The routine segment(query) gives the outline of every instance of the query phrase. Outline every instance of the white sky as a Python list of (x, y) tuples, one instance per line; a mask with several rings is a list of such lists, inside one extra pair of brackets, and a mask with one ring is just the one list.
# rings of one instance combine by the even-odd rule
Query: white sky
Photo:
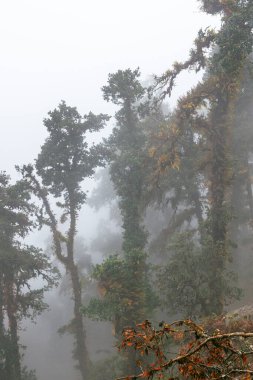
[[(103, 101), (100, 88), (106, 84), (108, 73), (123, 69), (140, 67), (144, 80), (151, 74), (158, 74), (169, 68), (173, 61), (185, 59), (199, 28), (218, 23), (216, 19), (203, 15), (199, 10), (199, 3), (195, 0), (110, 0), (0, 0), (0, 49), (1, 53), (0, 68), (0, 169), (15, 175), (14, 165), (30, 162), (36, 157), (46, 135), (42, 122), (48, 111), (56, 107), (62, 98), (70, 105), (78, 107), (79, 113), (86, 113), (91, 110), (96, 113), (102, 112), (113, 114), (113, 107)], [(175, 93), (177, 95), (189, 88), (195, 79), (185, 74), (179, 83)]]

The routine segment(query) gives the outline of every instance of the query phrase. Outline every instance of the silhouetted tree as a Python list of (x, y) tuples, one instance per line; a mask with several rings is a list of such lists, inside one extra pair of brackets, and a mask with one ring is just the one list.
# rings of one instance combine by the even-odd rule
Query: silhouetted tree
[[(63, 101), (56, 110), (49, 112), (49, 118), (43, 121), (49, 134), (34, 165), (24, 166), (21, 170), (23, 177), (27, 182), (33, 192), (42, 202), (41, 212), (39, 219), (41, 226), (45, 225), (50, 228), (53, 238), (55, 255), (64, 266), (69, 274), (71, 279), (74, 305), (74, 317), (69, 326), (69, 330), (73, 332), (75, 344), (74, 356), (77, 360), (83, 380), (88, 378), (89, 364), (89, 358), (86, 343), (86, 333), (82, 314), (80, 310), (82, 303), (82, 290), (78, 268), (75, 259), (75, 239), (77, 231), (77, 224), (78, 214), (82, 206), (86, 201), (86, 194), (82, 189), (82, 182), (93, 175), (95, 170), (99, 166), (103, 166), (105, 162), (103, 152), (95, 145), (89, 146), (85, 136), (91, 132), (96, 132), (102, 129), (109, 118), (105, 115), (101, 114), (97, 116), (91, 113), (82, 117), (74, 107), (69, 107)], [(56, 205), (62, 213), (58, 220), (52, 205), (52, 197), (57, 200)], [(66, 233), (61, 232), (59, 225), (67, 222), (69, 221)]]

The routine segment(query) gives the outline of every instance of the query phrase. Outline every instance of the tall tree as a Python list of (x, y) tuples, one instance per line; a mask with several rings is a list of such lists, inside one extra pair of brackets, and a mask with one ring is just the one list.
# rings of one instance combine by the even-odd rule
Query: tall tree
[[(75, 259), (75, 239), (77, 232), (77, 223), (79, 211), (86, 201), (86, 194), (82, 189), (82, 182), (93, 175), (95, 170), (99, 166), (103, 166), (105, 162), (102, 151), (95, 145), (89, 146), (85, 136), (89, 133), (101, 130), (109, 118), (106, 114), (95, 115), (91, 113), (82, 117), (74, 107), (69, 107), (63, 101), (56, 110), (49, 112), (49, 118), (43, 120), (49, 134), (34, 165), (24, 166), (21, 170), (24, 178), (28, 183), (32, 191), (41, 201), (42, 205), (39, 220), (41, 224), (49, 227), (53, 237), (55, 255), (64, 266), (69, 274), (71, 279), (74, 305), (74, 317), (69, 326), (74, 335), (75, 346), (73, 354), (77, 361), (83, 380), (88, 378), (90, 362), (86, 342), (86, 333), (82, 314), (80, 310), (82, 303), (82, 290), (78, 268)], [(57, 200), (56, 205), (62, 213), (58, 219), (52, 204), (52, 197)], [(69, 221), (66, 233), (60, 231), (60, 224), (65, 224)]]
[(144, 249), (147, 236), (142, 221), (143, 217), (141, 208), (145, 173), (143, 169), (145, 136), (139, 125), (138, 104), (144, 94), (144, 89), (141, 85), (138, 79), (140, 74), (138, 69), (132, 71), (129, 69), (124, 71), (120, 70), (114, 74), (109, 74), (108, 85), (102, 88), (105, 100), (120, 106), (120, 110), (115, 115), (117, 125), (107, 143), (110, 153), (111, 151), (110, 174), (115, 190), (119, 198), (119, 209), (120, 207), (123, 222), (122, 226), (123, 230), (123, 243), (122, 247), (124, 252), (134, 249)]
[[(122, 328), (127, 325), (132, 325), (136, 322), (141, 321), (146, 314), (150, 313), (155, 303), (148, 276), (147, 256), (144, 250), (147, 240), (147, 235), (143, 221), (143, 196), (145, 188), (145, 172), (144, 167), (145, 157), (145, 144), (146, 138), (141, 127), (138, 107), (145, 91), (139, 82), (140, 73), (138, 69), (134, 70), (128, 69), (124, 71), (120, 70), (113, 74), (109, 75), (108, 84), (102, 88), (105, 100), (110, 101), (119, 106), (120, 110), (115, 114), (116, 126), (113, 130), (112, 134), (105, 143), (110, 157), (110, 174), (114, 189), (119, 201), (119, 207), (122, 218), (123, 241), (121, 255), (111, 256), (101, 265), (96, 266), (94, 276), (98, 283), (102, 296), (101, 300), (93, 299), (84, 311), (89, 316), (112, 321), (115, 328), (115, 336), (119, 338)], [(135, 357), (130, 355), (126, 364), (134, 370), (136, 366)]]
[(233, 141), (236, 119), (236, 107), (241, 94), (241, 85), (245, 68), (252, 50), (253, 37), (252, 32), (252, 19), (253, 5), (251, 1), (227, 0), (223, 1), (214, 0), (210, 1), (200, 1), (203, 10), (209, 14), (220, 14), (222, 22), (220, 30), (216, 31), (209, 29), (200, 31), (187, 61), (182, 63), (176, 62), (173, 68), (157, 79), (156, 85), (162, 90), (161, 98), (171, 94), (176, 78), (183, 70), (188, 69), (198, 71), (205, 68), (206, 73), (202, 81), (185, 96), (180, 99), (174, 115), (174, 126), (169, 128), (170, 142), (165, 161), (158, 161), (158, 167), (174, 166), (176, 162), (180, 162), (181, 151), (177, 141), (185, 135), (189, 125), (196, 136), (202, 137), (204, 142), (205, 160), (200, 163), (199, 170), (205, 168), (204, 172), (208, 193), (207, 204), (208, 208), (207, 219), (204, 224), (205, 230), (205, 243), (202, 248), (207, 262), (208, 277), (207, 282), (208, 294), (206, 298), (205, 313), (221, 313), (226, 302), (226, 289), (224, 275), (230, 254), (230, 246), (229, 232), (231, 221), (232, 200), (231, 196), (234, 177), (233, 160)]
[[(20, 322), (25, 318), (33, 318), (44, 310), (47, 306), (43, 301), (44, 292), (52, 287), (56, 283), (58, 276), (56, 269), (52, 266), (47, 256), (43, 254), (40, 250), (32, 246), (25, 245), (22, 241), (30, 230), (32, 226), (32, 214), (35, 210), (30, 203), (30, 195), (24, 183), (18, 182), (12, 186), (9, 182), (9, 177), (4, 173), (0, 173), (0, 222), (1, 226), (0, 233), (0, 338), (0, 352), (1, 360), (0, 369), (1, 379), (6, 380), (25, 380), (22, 374), (21, 357), (19, 338), (19, 332)], [(31, 287), (31, 280), (39, 279), (45, 282), (45, 286), (38, 288)], [(8, 322), (7, 326), (4, 322)]]

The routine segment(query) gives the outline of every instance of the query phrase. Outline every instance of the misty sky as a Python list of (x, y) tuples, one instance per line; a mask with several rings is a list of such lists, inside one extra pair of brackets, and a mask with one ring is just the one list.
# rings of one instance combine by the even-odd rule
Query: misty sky
[[(102, 100), (101, 87), (106, 84), (108, 74), (121, 69), (140, 67), (144, 81), (152, 74), (160, 74), (171, 66), (175, 60), (182, 60), (186, 58), (198, 31), (202, 27), (219, 25), (217, 19), (204, 15), (200, 12), (197, 0), (71, 0), (0, 0), (0, 47), (1, 51), (0, 68), (0, 126), (1, 130), (0, 147), (0, 170), (6, 170), (14, 178), (18, 178), (13, 166), (31, 162), (37, 155), (47, 133), (42, 122), (48, 111), (56, 107), (63, 98), (68, 105), (76, 106), (81, 114), (90, 112), (114, 114), (114, 107)], [(51, 334), (58, 344), (56, 326), (54, 330), (41, 334), (48, 322), (51, 314), (45, 314), (34, 328), (25, 332), (25, 341), (28, 345), (27, 355), (28, 363), (37, 368), (42, 380), (48, 379), (42, 377), (44, 363), (40, 356), (47, 345)], [(97, 216), (87, 207), (81, 213), (79, 222), (82, 227), (79, 232), (86, 239), (94, 237), (96, 233), (95, 225), (99, 223)], [(197, 79), (184, 73), (177, 85), (174, 96), (171, 101), (174, 106), (176, 97), (190, 87)], [(46, 245), (48, 241), (48, 231), (33, 234), (32, 238), (35, 245)], [(63, 372), (71, 368), (72, 363), (61, 363)], [(41, 340), (38, 351), (38, 334), (45, 336), (45, 345)], [(68, 372), (65, 379), (69, 378)]]
[[(202, 15), (197, 0), (92, 0), (9, 0), (0, 2), (0, 47), (1, 51), (0, 70), (1, 79), (0, 94), (0, 126), (1, 130), (0, 149), (0, 170), (7, 170), (11, 175), (15, 174), (14, 165), (26, 163), (35, 158), (46, 135), (42, 122), (48, 111), (56, 107), (62, 98), (70, 105), (77, 106), (80, 113), (86, 113), (91, 110), (96, 113), (102, 112), (113, 114), (113, 107), (103, 101), (100, 88), (106, 84), (108, 73), (121, 69), (140, 67), (144, 80), (151, 74), (158, 74), (170, 67), (174, 60), (185, 59), (200, 26), (217, 25), (217, 19)], [(175, 94), (181, 93), (191, 85), (193, 79), (185, 75), (178, 84)]]

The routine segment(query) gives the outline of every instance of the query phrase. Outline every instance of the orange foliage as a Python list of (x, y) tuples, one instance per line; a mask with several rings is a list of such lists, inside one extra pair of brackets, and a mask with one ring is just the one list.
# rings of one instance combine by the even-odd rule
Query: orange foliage
[[(166, 378), (171, 380), (182, 379), (197, 379), (199, 380), (210, 379), (216, 380), (221, 379), (237, 379), (244, 380), (253, 378), (253, 363), (252, 359), (253, 351), (253, 322), (246, 320), (237, 321), (236, 325), (228, 326), (225, 316), (206, 320), (201, 326), (190, 320), (178, 321), (171, 324), (161, 323), (159, 329), (154, 328), (149, 321), (145, 321), (134, 328), (128, 328), (123, 331), (123, 338), (119, 349), (126, 349), (130, 347), (141, 354), (142, 360), (138, 360), (136, 364), (141, 369), (139, 373), (121, 378), (121, 380), (126, 379), (137, 379), (139, 378), (150, 379), (154, 377), (158, 379)], [(240, 330), (235, 331), (235, 326)]]

